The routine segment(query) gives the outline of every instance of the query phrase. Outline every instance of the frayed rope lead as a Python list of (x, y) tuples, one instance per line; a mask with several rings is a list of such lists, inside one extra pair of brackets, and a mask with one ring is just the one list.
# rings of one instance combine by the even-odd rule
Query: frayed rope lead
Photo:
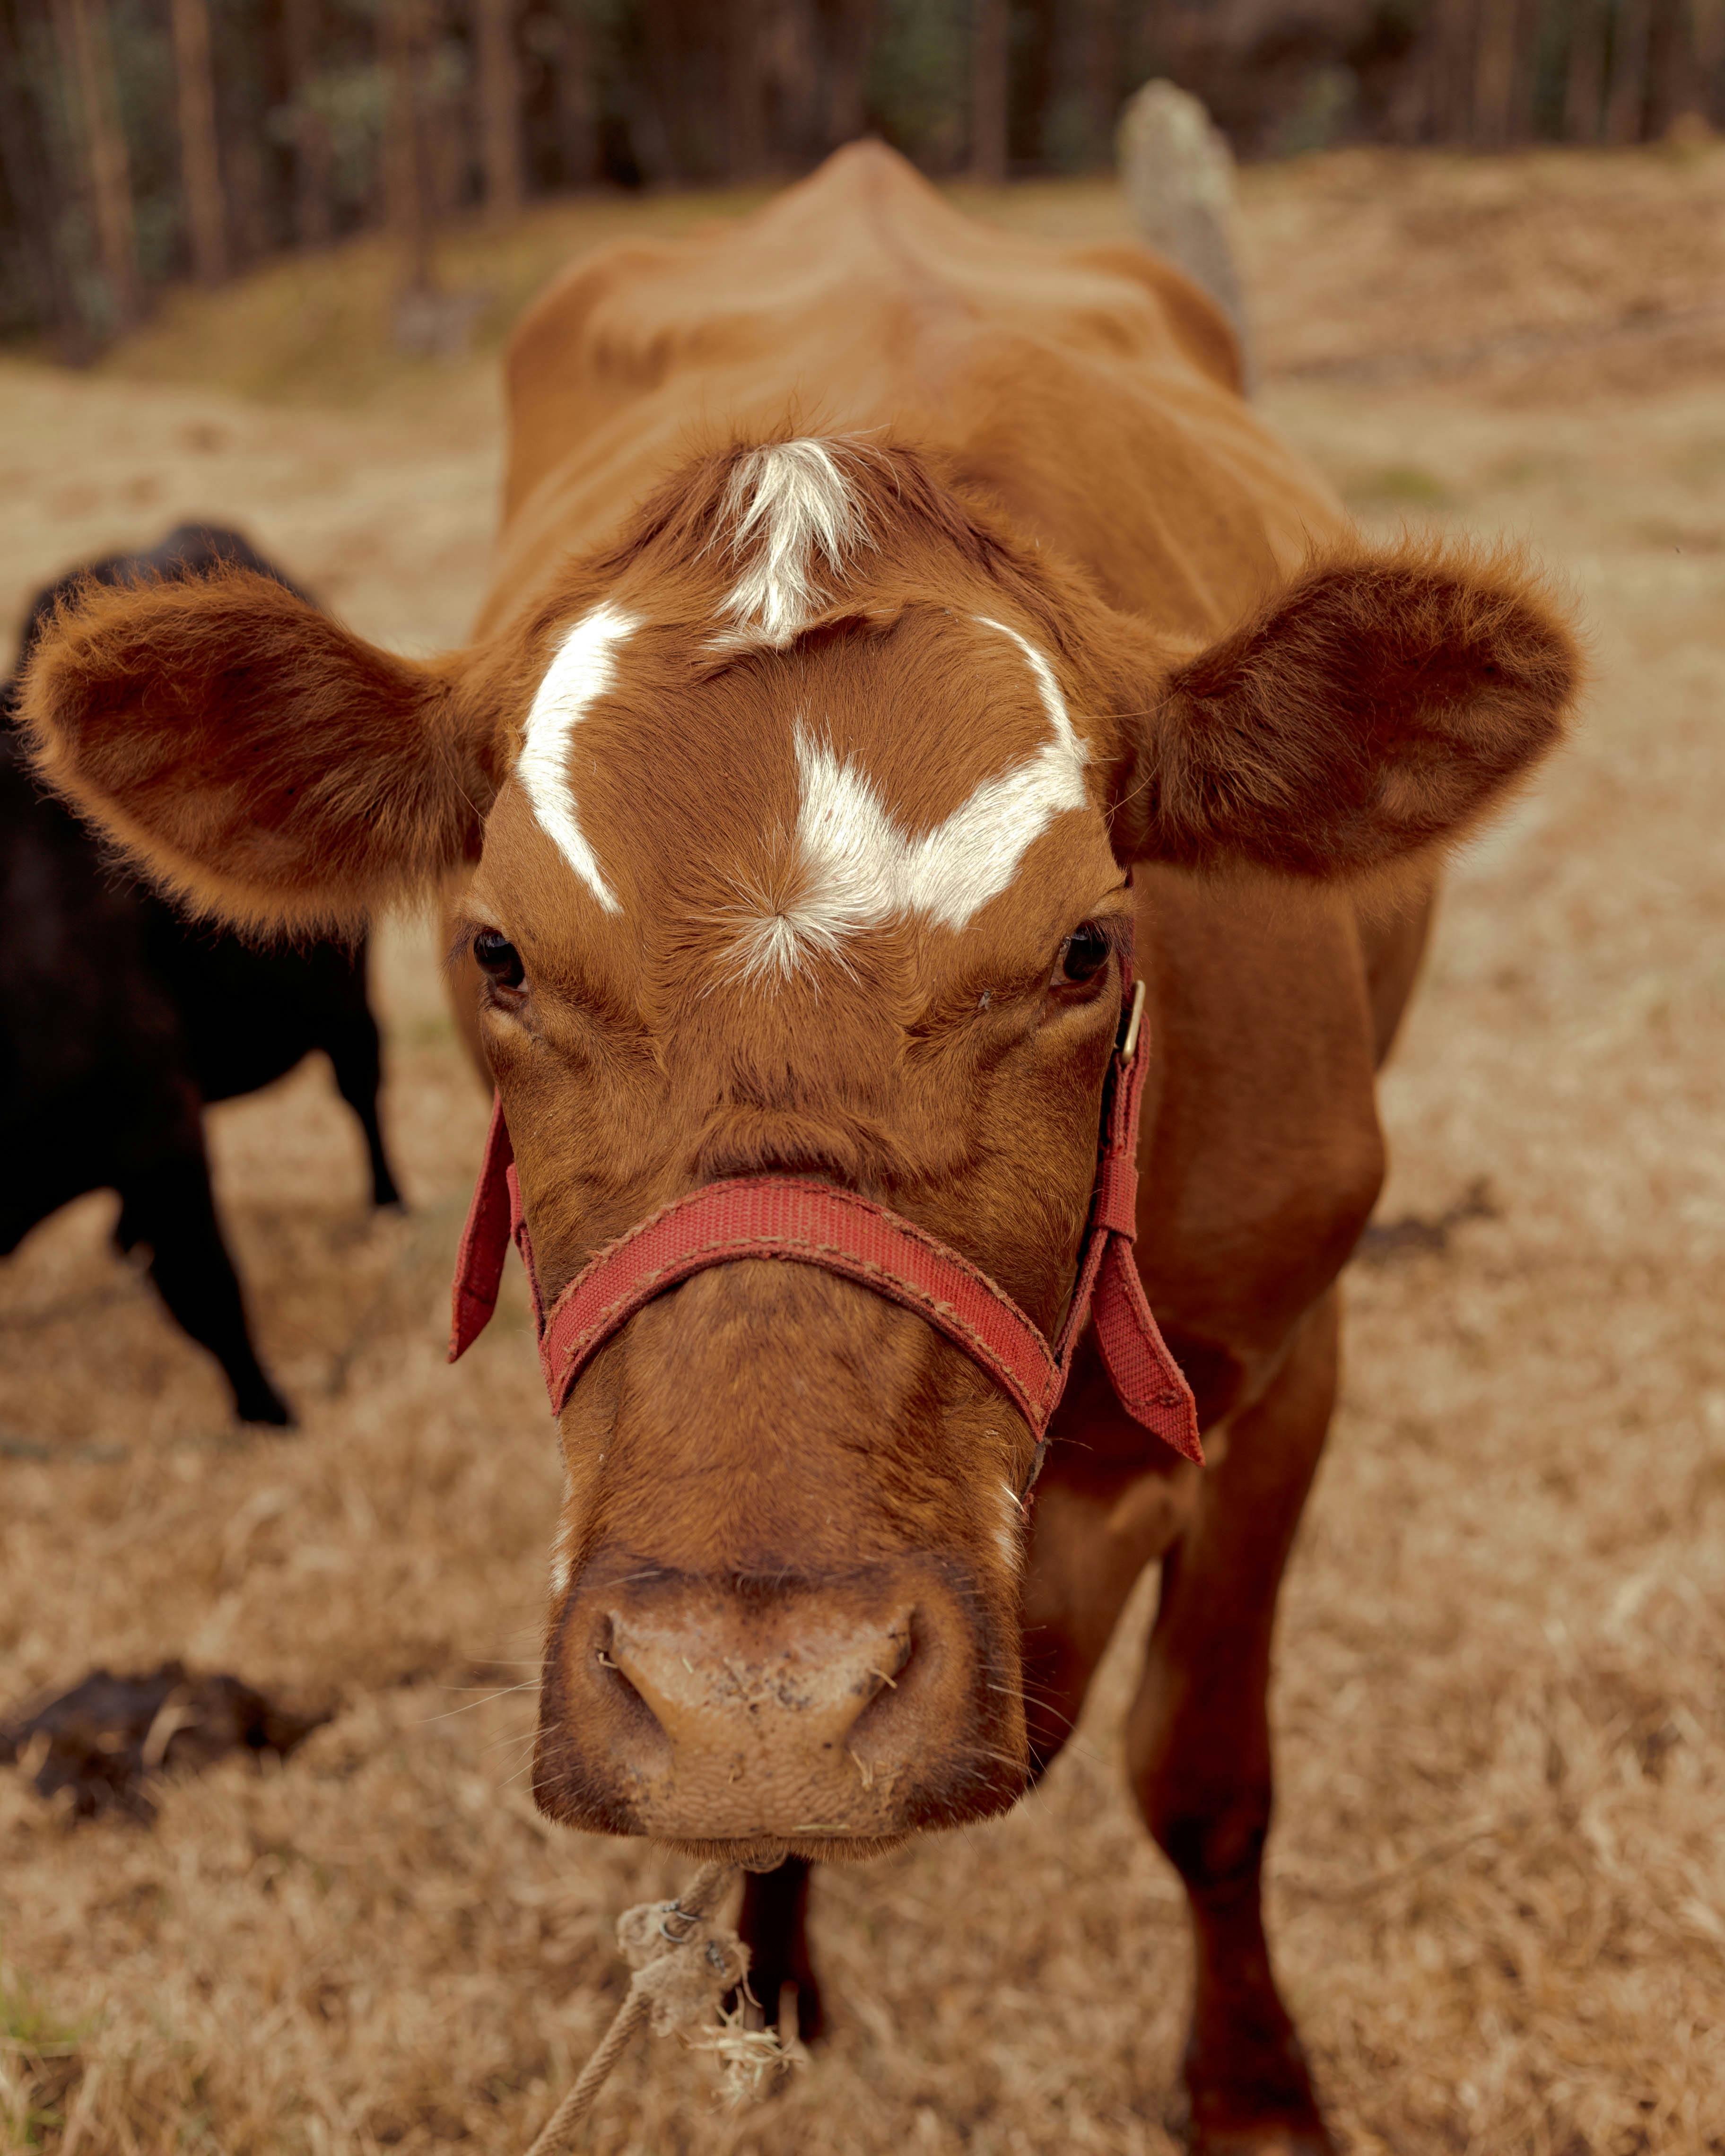
[[(628, 1995), (583, 2071), (531, 2146), (527, 2156), (563, 2156), (634, 2032), (649, 2020), (655, 2034), (665, 2034), (697, 2020), (726, 1994), (743, 1984), (748, 1969), (748, 1950), (732, 1929), (707, 1922), (736, 1866), (716, 1862), (704, 1866), (677, 1901), (639, 1905), (625, 1912), (617, 1924), (619, 1942), (635, 1971)], [(788, 2059), (775, 2035), (742, 2029), (740, 2012), (701, 2046), (723, 2056), (734, 2095), (745, 2096)]]

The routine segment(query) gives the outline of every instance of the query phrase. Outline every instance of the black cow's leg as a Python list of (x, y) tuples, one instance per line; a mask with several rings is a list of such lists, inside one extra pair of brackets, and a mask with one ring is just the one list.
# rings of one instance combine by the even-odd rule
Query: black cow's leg
[(368, 1009), (362, 1007), (346, 1016), (340, 1029), (326, 1042), (338, 1091), (360, 1122), (367, 1146), (372, 1183), (373, 1204), (401, 1208), (403, 1202), (387, 1156), (378, 1114), (378, 1098), (381, 1084), (381, 1055), (378, 1031)]
[(1263, 1924), (1260, 1870), (1273, 1801), (1267, 1694), (1273, 1616), (1281, 1574), (1333, 1406), (1337, 1364), (1337, 1300), (1334, 1291), (1313, 1310), (1271, 1391), (1230, 1430), (1225, 1454), (1207, 1476), (1194, 1522), (1164, 1561), (1160, 1606), (1127, 1732), (1130, 1768), (1137, 1797), (1151, 1832), (1180, 1872), (1189, 1896), (1196, 1948), (1194, 2002), (1185, 2064), (1194, 2156), (1333, 2156), (1297, 2036), (1276, 1989)]
[(823, 2001), (808, 1946), (807, 1920), (811, 1866), (804, 1859), (788, 1857), (771, 1872), (747, 1874), (737, 1931), (752, 1955), (748, 1985), (758, 2008), (758, 2020), (752, 2009), (748, 2015), (753, 2025), (787, 2028), (787, 2008), (793, 2011), (795, 2031), (805, 2044), (818, 2041), (824, 2025)]
[(169, 1312), (189, 1336), (217, 1358), (228, 1378), (239, 1419), (279, 1427), (292, 1426), (295, 1415), (262, 1368), (251, 1341), (238, 1279), (215, 1213), (207, 1161), (201, 1147), (195, 1152), (177, 1154), (131, 1179), (123, 1192), (121, 1219), (116, 1235), (125, 1247), (146, 1243), (151, 1250), (149, 1274)]

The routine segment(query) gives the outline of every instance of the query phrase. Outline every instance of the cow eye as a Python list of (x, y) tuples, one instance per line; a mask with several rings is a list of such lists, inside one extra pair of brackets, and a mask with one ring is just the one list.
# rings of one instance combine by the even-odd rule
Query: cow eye
[(1107, 968), (1111, 949), (1111, 941), (1097, 922), (1084, 922), (1067, 938), (1056, 964), (1052, 984), (1056, 987), (1087, 984), (1096, 980)]
[(492, 985), (504, 988), (517, 988), (524, 983), (524, 968), (519, 952), (501, 932), (485, 928), (476, 932), (472, 943), (473, 957)]

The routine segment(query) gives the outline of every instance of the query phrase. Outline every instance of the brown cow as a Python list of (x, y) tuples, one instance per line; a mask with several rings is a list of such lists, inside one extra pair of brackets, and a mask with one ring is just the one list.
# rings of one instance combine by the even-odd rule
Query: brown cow
[(654, 1209), (726, 1177), (788, 1172), (879, 1198), (982, 1266), (1046, 1332), (1072, 1293), (1128, 939), (1149, 988), (1138, 1268), (1199, 1400), (1210, 1465), (1200, 1472), (1122, 1413), (1092, 1348), (1081, 1356), (1032, 1509), (1029, 1429), (973, 1362), (911, 1311), (809, 1265), (727, 1262), (646, 1303), (588, 1367), (561, 1415), (567, 1491), (557, 1541), (535, 1793), (553, 1818), (788, 1867), (752, 1887), (745, 1908), (763, 1997), (794, 1981), (806, 2031), (818, 2010), (803, 1933), (808, 1860), (853, 1857), (1008, 1807), (1058, 1751), (1134, 1578), (1161, 1559), (1162, 1599), (1128, 1732), (1134, 1793), (1190, 1893), (1199, 1970), (1187, 2072), (1196, 2145), (1211, 2154), (1331, 2148), (1266, 1954), (1259, 1895), (1271, 1786), (1266, 1692), (1276, 1586), (1332, 1411), (1338, 1272), (1373, 1205), (1383, 1166), (1373, 1082), (1414, 977), (1440, 850), (1558, 738), (1576, 671), (1568, 634), (1524, 569), (1456, 548), (1364, 547), (1317, 478), (1241, 402), (1230, 333), (1195, 287), (1135, 247), (1056, 248), (964, 220), (884, 149), (862, 146), (719, 236), (609, 248), (573, 268), (524, 321), (509, 357), (512, 444), (499, 568), (473, 644), (429, 665), (384, 654), (255, 578), (90, 598), (44, 645), (27, 696), (44, 770), (166, 884), (214, 914), (265, 927), (347, 921), (473, 867), (463, 907), (542, 1285), (549, 1297)]

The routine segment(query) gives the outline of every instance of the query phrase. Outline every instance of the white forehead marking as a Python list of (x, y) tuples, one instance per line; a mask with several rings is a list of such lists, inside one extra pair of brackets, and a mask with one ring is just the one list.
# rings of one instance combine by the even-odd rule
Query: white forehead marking
[(538, 688), (528, 715), (516, 770), (539, 823), (607, 912), (620, 911), (619, 902), (603, 876), (592, 848), (580, 829), (569, 769), (571, 741), (574, 729), (593, 701), (609, 690), (615, 678), (617, 647), (639, 626), (634, 619), (608, 604), (601, 604), (581, 618), (564, 636)]
[(1010, 885), (1029, 847), (1058, 814), (1088, 805), (1083, 775), (1088, 753), (1072, 726), (1055, 676), (1043, 654), (1009, 626), (978, 615), (979, 624), (1010, 637), (1029, 661), (1051, 726), (1051, 737), (1032, 758), (983, 783), (943, 824), (913, 839), (897, 826), (869, 778), (797, 724), (793, 740), (802, 792), (795, 834), (794, 897), (781, 907), (757, 911), (745, 925), (734, 948), (733, 969), (748, 981), (793, 974), (808, 957), (839, 955), (844, 940), (903, 913), (921, 913), (942, 927), (962, 931), (981, 908)]
[(818, 439), (806, 438), (757, 449), (738, 460), (727, 486), (721, 516), (731, 530), (732, 552), (740, 559), (752, 544), (755, 557), (724, 601), (722, 610), (734, 618), (739, 630), (773, 647), (783, 647), (803, 630), (819, 600), (816, 557), (838, 573), (848, 552), (868, 538), (859, 509), (832, 446)]

